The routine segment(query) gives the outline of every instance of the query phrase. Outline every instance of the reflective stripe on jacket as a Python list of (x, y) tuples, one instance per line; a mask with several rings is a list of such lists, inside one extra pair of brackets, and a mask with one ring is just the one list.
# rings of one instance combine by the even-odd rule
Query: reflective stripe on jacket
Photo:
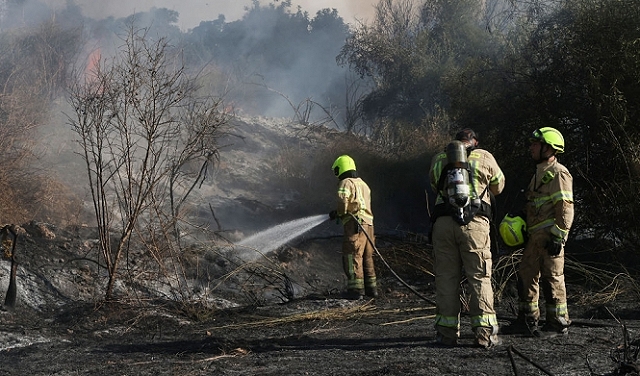
[(536, 172), (529, 184), (526, 195), (527, 201), (526, 210), (527, 228), (530, 233), (541, 229), (550, 227), (554, 236), (566, 239), (574, 218), (573, 193), (573, 179), (567, 168), (554, 159), (551, 163), (547, 161), (537, 164)]
[(337, 195), (338, 199), (337, 213), (341, 218), (344, 224), (352, 217), (344, 215), (348, 213), (352, 214), (366, 224), (373, 225), (373, 216), (371, 206), (371, 194), (369, 186), (360, 178), (345, 178), (339, 182)]

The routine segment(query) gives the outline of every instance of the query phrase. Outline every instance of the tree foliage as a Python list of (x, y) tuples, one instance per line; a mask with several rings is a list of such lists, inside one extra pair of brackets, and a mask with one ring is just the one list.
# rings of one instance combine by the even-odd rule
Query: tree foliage
[[(639, 213), (640, 203), (638, 196), (638, 147), (634, 140), (639, 136), (638, 120), (640, 52), (637, 41), (640, 36), (637, 25), (640, 20), (640, 6), (634, 1), (591, 0), (587, 1), (568, 1), (541, 14), (534, 22), (520, 18), (505, 39), (503, 56), (487, 65), (466, 66), (449, 89), (455, 99), (448, 110), (463, 124), (476, 124), (491, 135), (490, 141), (506, 169), (512, 195), (527, 184), (529, 173), (521, 167), (531, 162), (525, 148), (528, 135), (537, 127), (550, 126), (558, 128), (565, 137), (567, 152), (559, 157), (574, 174), (577, 218), (572, 234), (620, 245), (636, 244), (639, 235), (632, 224)], [(507, 204), (507, 210), (515, 203)]]
[(639, 213), (640, 201), (638, 194), (639, 152), (636, 140), (639, 135), (639, 38), (640, 5), (632, 0), (518, 1), (463, 1), (429, 0), (418, 2), (406, 0), (380, 0), (374, 22), (357, 28), (342, 49), (340, 60), (362, 76), (373, 78), (376, 86), (361, 99), (360, 116), (369, 119), (369, 134), (382, 141), (388, 150), (402, 144), (400, 150), (408, 150), (403, 139), (409, 138), (427, 145), (435, 133), (446, 134), (457, 128), (468, 126), (475, 128), (482, 135), (482, 145), (494, 151), (503, 165), (509, 182), (504, 211), (518, 204), (514, 200), (517, 191), (526, 185), (534, 167), (527, 152), (527, 136), (537, 127), (552, 126), (561, 130), (566, 139), (567, 151), (561, 158), (574, 174), (577, 215), (573, 236), (586, 236), (620, 245), (634, 245), (639, 235), (633, 224)]
[[(383, 0), (376, 6), (376, 16), (372, 25), (363, 25), (348, 39), (339, 56), (339, 62), (348, 65), (362, 76), (373, 78), (376, 87), (362, 98), (361, 115), (369, 120), (374, 139), (387, 138), (386, 144), (402, 144), (402, 138), (412, 134), (414, 129), (425, 126), (449, 128), (446, 123), (441, 122), (443, 111), (451, 106), (451, 98), (447, 91), (447, 81), (472, 60), (481, 58), (490, 52), (492, 45), (491, 35), (484, 32), (482, 21), (482, 2), (473, 0), (457, 1), (426, 1), (418, 5), (410, 0)], [(389, 122), (398, 121), (393, 133), (386, 131)]]
[(555, 122), (564, 132), (568, 146), (568, 162), (577, 178), (576, 191), (581, 209), (579, 226), (585, 231), (593, 231), (594, 238), (621, 241), (626, 244), (637, 243), (639, 234), (632, 225), (640, 213), (640, 198), (637, 194), (640, 188), (640, 148), (636, 141), (640, 135), (640, 79), (640, 30), (637, 26), (640, 22), (640, 6), (634, 1), (597, 0), (593, 1), (570, 1), (557, 12), (540, 23), (524, 49), (534, 76), (532, 82), (536, 89), (536, 103), (544, 104), (540, 112)]

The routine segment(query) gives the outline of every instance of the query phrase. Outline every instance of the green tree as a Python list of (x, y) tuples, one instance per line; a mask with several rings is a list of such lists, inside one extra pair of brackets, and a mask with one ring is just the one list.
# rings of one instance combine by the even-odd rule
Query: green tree
[(474, 0), (455, 1), (451, 0), (428, 0), (418, 7), (412, 0), (383, 0), (376, 6), (376, 16), (372, 25), (361, 25), (347, 41), (340, 54), (339, 61), (348, 65), (362, 76), (371, 77), (376, 85), (362, 100), (361, 115), (372, 123), (371, 133), (375, 139), (384, 138), (395, 144), (419, 127), (429, 124), (444, 127), (443, 131), (447, 131), (451, 121), (439, 121), (447, 116), (451, 101), (446, 85), (447, 81), (471, 60), (489, 53), (492, 48), (492, 37), (482, 25), (483, 2)]
[(510, 179), (512, 188), (521, 188), (527, 184), (529, 173), (523, 173), (522, 165), (532, 163), (526, 151), (526, 140), (531, 130), (543, 126), (555, 126), (565, 135), (567, 147), (561, 158), (574, 175), (577, 216), (572, 235), (588, 236), (621, 246), (637, 244), (639, 234), (634, 223), (640, 213), (640, 198), (637, 194), (640, 187), (640, 148), (635, 141), (640, 135), (640, 50), (637, 42), (640, 38), (637, 26), (640, 21), (640, 4), (631, 0), (577, 0), (565, 2), (534, 19), (518, 21), (505, 43), (504, 58), (481, 66), (469, 67), (456, 80), (456, 99), (452, 107), (453, 115), (465, 122), (478, 121), (492, 133), (498, 158), (505, 161), (505, 169)]
[(577, 177), (577, 191), (581, 206), (581, 222), (584, 231), (593, 231), (596, 238), (620, 241), (624, 244), (636, 244), (640, 235), (633, 224), (640, 214), (640, 198), (637, 194), (640, 188), (640, 147), (636, 141), (640, 136), (640, 47), (640, 30), (636, 27), (640, 22), (640, 4), (634, 1), (595, 0), (591, 1), (570, 1), (552, 17), (540, 24), (527, 46), (537, 93), (537, 103), (544, 103), (544, 111), (554, 118), (566, 135), (572, 170)]

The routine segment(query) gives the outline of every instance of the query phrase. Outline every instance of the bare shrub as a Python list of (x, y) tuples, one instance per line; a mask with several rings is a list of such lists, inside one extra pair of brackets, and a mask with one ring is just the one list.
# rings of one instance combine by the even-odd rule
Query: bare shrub
[[(118, 278), (121, 261), (125, 260), (127, 268), (136, 262), (135, 272), (128, 275), (156, 279), (159, 275), (170, 279), (179, 293), (187, 291), (180, 257), (181, 235), (188, 226), (187, 218), (190, 196), (204, 180), (218, 157), (217, 140), (228, 120), (222, 109), (221, 101), (209, 96), (199, 97), (195, 78), (188, 77), (178, 56), (171, 56), (168, 41), (164, 38), (154, 41), (147, 37), (147, 29), (138, 29), (130, 25), (121, 47), (112, 60), (101, 60), (89, 74), (80, 74), (71, 89), (69, 101), (75, 113), (67, 120), (78, 135), (82, 155), (84, 159), (99, 233), (100, 251), (107, 267), (109, 278), (105, 293), (105, 299), (112, 299), (114, 284)], [(130, 253), (132, 241), (138, 241), (145, 245), (143, 252)], [(156, 268), (146, 264), (141, 258), (155, 261)]]

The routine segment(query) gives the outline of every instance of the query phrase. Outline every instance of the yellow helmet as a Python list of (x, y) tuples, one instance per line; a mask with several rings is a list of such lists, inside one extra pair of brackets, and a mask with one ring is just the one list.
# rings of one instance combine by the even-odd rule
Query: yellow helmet
[(530, 138), (531, 141), (537, 141), (545, 143), (549, 145), (559, 153), (564, 153), (565, 144), (564, 139), (562, 135), (557, 129), (550, 127), (544, 127), (535, 130), (532, 134)]
[(500, 223), (499, 228), (499, 232), (502, 239), (506, 245), (511, 247), (521, 245), (524, 243), (525, 239), (526, 227), (526, 223), (522, 217), (518, 216), (514, 216), (507, 214)]
[(343, 155), (338, 157), (335, 161), (332, 166), (332, 170), (333, 170), (335, 175), (338, 176), (347, 171), (356, 170), (356, 166), (353, 159), (347, 155)]

